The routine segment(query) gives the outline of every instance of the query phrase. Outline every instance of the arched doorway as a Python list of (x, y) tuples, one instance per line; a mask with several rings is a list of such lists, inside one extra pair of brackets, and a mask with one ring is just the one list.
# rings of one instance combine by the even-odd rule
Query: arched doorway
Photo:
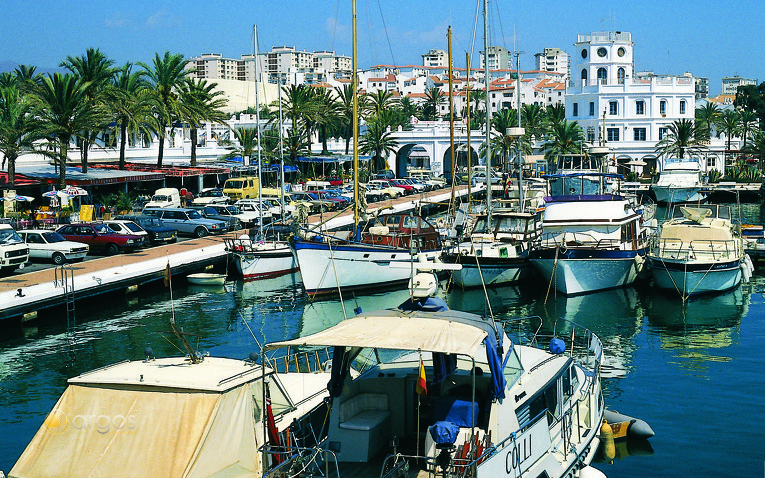
[[(470, 154), (468, 154), (468, 145), (465, 143), (455, 144), (455, 149), (454, 156), (456, 165), (459, 171), (463, 171), (470, 167), (477, 165), (479, 162), (478, 154), (472, 145), (470, 147)], [(448, 147), (444, 153), (443, 159), (442, 161), (444, 165), (444, 174), (451, 173), (452, 168), (451, 164), (451, 147)]]

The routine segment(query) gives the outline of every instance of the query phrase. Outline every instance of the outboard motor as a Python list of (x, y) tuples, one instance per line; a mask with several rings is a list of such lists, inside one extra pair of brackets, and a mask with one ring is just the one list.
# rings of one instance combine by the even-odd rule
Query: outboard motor
[(452, 453), (457, 449), (454, 445), (459, 432), (459, 427), (451, 422), (443, 421), (438, 421), (428, 429), (435, 443), (436, 447), (440, 452), (436, 459), (436, 466), (440, 468), (445, 477), (447, 471), (451, 464), (452, 458)]

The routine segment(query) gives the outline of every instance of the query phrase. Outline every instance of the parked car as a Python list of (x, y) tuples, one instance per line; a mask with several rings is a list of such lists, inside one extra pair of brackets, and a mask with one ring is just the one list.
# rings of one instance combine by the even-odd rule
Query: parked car
[(178, 237), (178, 230), (165, 226), (163, 222), (157, 217), (144, 215), (120, 215), (115, 219), (122, 220), (126, 220), (131, 221), (141, 226), (148, 234), (149, 244), (156, 245), (176, 242)]
[(197, 197), (194, 198), (192, 202), (193, 205), (204, 205), (213, 203), (218, 204), (225, 204), (229, 202), (230, 198), (222, 192), (222, 188), (208, 188), (201, 190)]
[(59, 265), (69, 262), (82, 261), (89, 251), (89, 245), (82, 243), (69, 241), (55, 231), (42, 229), (27, 229), (18, 231), (19, 236), (25, 241), (29, 249), (29, 256), (30, 260), (43, 261), (52, 261), (54, 264)]
[(262, 217), (263, 224), (267, 224), (273, 221), (273, 217), (269, 206), (256, 199), (239, 199), (234, 205), (240, 212), (239, 216), (243, 223), (248, 227), (259, 225)]
[(61, 227), (56, 231), (67, 240), (77, 242), (88, 244), (91, 251), (101, 251), (108, 255), (114, 255), (122, 251), (133, 251), (144, 247), (144, 239), (140, 236), (117, 234), (110, 227), (103, 223), (80, 223), (78, 224), (69, 224)]
[(241, 212), (236, 206), (223, 204), (208, 204), (204, 205), (192, 205), (188, 207), (200, 211), (203, 216), (210, 219), (214, 219), (226, 222), (229, 230), (237, 230), (242, 228), (245, 221), (240, 217)]
[(311, 203), (311, 212), (326, 212), (331, 210), (336, 207), (335, 203), (326, 199), (322, 199), (310, 193), (304, 192), (291, 192), (289, 195), (293, 201), (301, 201), (305, 203)]
[(177, 188), (160, 188), (155, 191), (155, 193), (145, 207), (179, 207), (181, 204), (180, 193)]
[(23, 268), (28, 261), (29, 257), (29, 249), (21, 237), (16, 232), (10, 224), (0, 224), (0, 271), (11, 271), (19, 268)]
[(392, 170), (388, 169), (384, 169), (386, 170), (381, 170), (376, 172), (373, 177), (376, 179), (391, 179), (395, 178), (395, 175)]
[[(406, 188), (400, 187), (392, 184), (389, 180), (376, 179), (369, 181), (369, 184), (376, 184), (380, 186), (385, 191), (383, 195), (383, 199), (388, 199), (403, 196), (407, 194)], [(389, 195), (389, 197), (384, 197), (385, 193)]]
[(121, 219), (115, 219), (111, 220), (105, 220), (104, 223), (108, 225), (114, 231), (119, 234), (135, 235), (143, 237), (145, 245), (149, 243), (149, 237), (148, 232), (144, 230), (141, 226), (132, 221)]
[(337, 204), (332, 209), (342, 209), (352, 202), (349, 198), (342, 196), (339, 192), (332, 190), (323, 190), (321, 191), (315, 191), (309, 194), (315, 194), (318, 198), (331, 201)]
[(179, 233), (186, 234), (198, 237), (204, 237), (210, 234), (221, 234), (228, 231), (228, 226), (226, 222), (212, 219), (205, 218), (198, 210), (189, 208), (152, 208), (148, 207), (143, 210), (143, 214), (153, 216), (162, 220), (167, 226), (177, 229)]

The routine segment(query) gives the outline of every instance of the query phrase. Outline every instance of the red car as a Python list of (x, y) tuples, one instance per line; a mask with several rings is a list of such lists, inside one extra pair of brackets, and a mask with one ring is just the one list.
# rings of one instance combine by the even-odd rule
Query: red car
[(410, 184), (405, 183), (405, 182), (394, 179), (390, 180), (388, 180), (388, 183), (392, 186), (393, 186), (405, 189), (407, 195), (412, 194), (416, 192), (415, 187)]
[(67, 240), (77, 242), (88, 244), (91, 250), (99, 250), (105, 252), (106, 255), (114, 255), (118, 253), (122, 250), (129, 251), (140, 249), (144, 246), (144, 239), (140, 236), (122, 234), (118, 234), (105, 224), (99, 223), (82, 223), (65, 225), (56, 231)]

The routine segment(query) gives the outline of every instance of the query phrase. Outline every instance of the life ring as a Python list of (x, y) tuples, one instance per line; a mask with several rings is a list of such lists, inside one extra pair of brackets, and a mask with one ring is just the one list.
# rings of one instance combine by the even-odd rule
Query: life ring
[(565, 255), (567, 251), (567, 246), (565, 242), (562, 242), (559, 247), (559, 253)]

